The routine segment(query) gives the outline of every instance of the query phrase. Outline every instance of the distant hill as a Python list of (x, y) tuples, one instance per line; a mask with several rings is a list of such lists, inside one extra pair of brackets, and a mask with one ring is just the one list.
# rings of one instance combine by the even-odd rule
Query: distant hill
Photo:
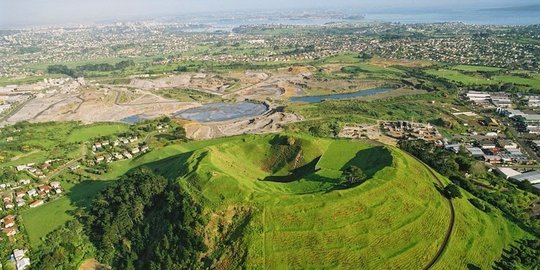
[(540, 11), (540, 4), (533, 4), (535, 5), (516, 6), (509, 7), (495, 8), (481, 9), (481, 11), (501, 12), (514, 11)]

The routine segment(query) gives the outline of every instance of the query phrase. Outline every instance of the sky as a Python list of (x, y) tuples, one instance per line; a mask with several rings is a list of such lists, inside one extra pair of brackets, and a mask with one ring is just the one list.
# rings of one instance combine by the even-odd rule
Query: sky
[(331, 7), (336, 8), (355, 8), (360, 12), (381, 11), (387, 9), (399, 9), (432, 8), (439, 9), (460, 7), (477, 9), (486, 8), (538, 4), (538, 0), (399, 0), (290, 0), (0, 0), (0, 27), (6, 26), (96, 22), (102, 20), (119, 20), (141, 18), (163, 15), (181, 15), (186, 13), (232, 11), (253, 10), (315, 8)]

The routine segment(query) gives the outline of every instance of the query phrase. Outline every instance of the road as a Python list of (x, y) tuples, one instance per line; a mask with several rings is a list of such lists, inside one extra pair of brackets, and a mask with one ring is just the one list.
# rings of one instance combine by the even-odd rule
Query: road
[(223, 98), (229, 98), (237, 94), (240, 95), (240, 93), (246, 90), (248, 90), (262, 85), (269, 81), (272, 76), (272, 74), (267, 73), (268, 77), (261, 81), (257, 83), (247, 86), (241, 88), (235, 91), (222, 95)]
[(85, 158), (87, 152), (87, 148), (85, 143), (81, 143), (80, 149), (81, 153), (81, 155), (77, 158), (68, 162), (61, 166), (56, 169), (47, 175), (47, 179), (51, 179), (63, 172), (66, 169), (74, 165), (81, 160)]
[(535, 152), (531, 150), (529, 146), (521, 139), (522, 136), (518, 134), (517, 130), (514, 127), (510, 126), (509, 125), (508, 129), (521, 149), (525, 150), (525, 151), (529, 157), (537, 161), (539, 161), (539, 159)]
[(20, 104), (15, 107), (17, 108), (12, 109), (11, 112), (10, 112), (4, 116), (0, 118), (0, 123), (2, 123), (6, 121), (12, 116), (21, 110), (24, 106), (35, 98), (35, 96), (32, 96)]

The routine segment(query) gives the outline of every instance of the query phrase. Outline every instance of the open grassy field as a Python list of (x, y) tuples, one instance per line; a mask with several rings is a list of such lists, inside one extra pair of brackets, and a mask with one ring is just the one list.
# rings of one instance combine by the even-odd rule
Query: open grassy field
[[(79, 152), (79, 145), (68, 145), (65, 140), (69, 133), (80, 124), (73, 122), (64, 122), (62, 123), (49, 123), (25, 124), (20, 124), (17, 128), (6, 128), (2, 133), (2, 137), (12, 137), (14, 141), (0, 140), (0, 156), (2, 156), (0, 164), (0, 168), (30, 163), (39, 163), (45, 161), (51, 155), (61, 155), (62, 157), (69, 156)], [(62, 145), (61, 150), (58, 146)]]
[(502, 83), (514, 83), (512, 84), (531, 86), (531, 87), (540, 88), (540, 75), (536, 74), (538, 75), (535, 75), (530, 78), (525, 78), (517, 76), (509, 75), (494, 76), (494, 80), (498, 81)]
[(79, 128), (72, 131), (67, 138), (67, 142), (82, 142), (87, 141), (91, 139), (99, 137), (112, 135), (118, 133), (128, 131), (129, 127), (128, 125), (115, 123), (116, 124), (108, 123), (98, 124), (90, 125)]
[(461, 83), (466, 85), (479, 84), (487, 84), (485, 85), (497, 83), (496, 81), (491, 81), (479, 76), (466, 75), (456, 70), (444, 69), (434, 70), (436, 69), (430, 69), (425, 71), (427, 74), (443, 78), (453, 82)]
[(22, 213), (23, 223), (28, 235), (31, 246), (36, 248), (41, 243), (41, 239), (51, 232), (60, 227), (67, 221), (73, 219), (71, 212), (80, 207), (87, 207), (90, 203), (95, 194), (107, 186), (111, 182), (107, 181), (86, 181), (76, 185), (63, 183), (63, 187), (67, 190), (64, 197), (35, 208), (28, 209)]
[(55, 201), (47, 203), (48, 204), (35, 208), (29, 209), (22, 213), (23, 223), (28, 235), (31, 246), (36, 247), (41, 243), (41, 238), (45, 236), (49, 233), (63, 225), (64, 223), (72, 218), (67, 212), (74, 209), (68, 198), (64, 197)]
[(529, 87), (540, 88), (540, 75), (531, 72), (530, 77), (523, 77), (523, 74), (519, 74), (516, 72), (505, 75), (495, 75), (490, 79), (477, 75), (464, 74), (463, 72), (497, 71), (501, 69), (491, 67), (473, 66), (459, 65), (461, 66), (456, 66), (451, 69), (429, 69), (425, 71), (428, 74), (442, 78), (450, 81), (467, 85), (483, 85), (498, 84), (511, 83), (517, 85), (527, 86)]
[(500, 68), (485, 66), (465, 65), (458, 65), (451, 68), (461, 71), (472, 72), (490, 72), (502, 70)]

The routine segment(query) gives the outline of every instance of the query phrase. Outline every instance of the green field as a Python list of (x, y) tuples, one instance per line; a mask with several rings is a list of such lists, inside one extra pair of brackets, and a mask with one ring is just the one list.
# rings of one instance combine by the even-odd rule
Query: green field
[(425, 71), (427, 74), (439, 77), (450, 81), (467, 85), (485, 85), (511, 83), (517, 85), (527, 86), (536, 88), (540, 88), (540, 75), (533, 73), (531, 73), (530, 77), (522, 77), (523, 75), (516, 72), (506, 75), (495, 75), (490, 80), (480, 75), (475, 75), (465, 74), (461, 72), (499, 71), (500, 69), (490, 67), (474, 66), (456, 66), (451, 69), (429, 69)]
[(81, 127), (72, 131), (69, 135), (67, 139), (68, 142), (81, 142), (88, 141), (94, 138), (113, 135), (114, 134), (125, 132), (129, 130), (129, 126), (124, 124), (116, 124), (104, 123), (102, 124), (97, 124)]
[(436, 70), (430, 69), (425, 71), (427, 74), (443, 78), (450, 81), (455, 82), (461, 83), (466, 85), (479, 84), (487, 84), (485, 85), (492, 84), (496, 83), (498, 82), (488, 80), (480, 76), (467, 75), (455, 70), (443, 69)]
[(41, 238), (45, 236), (49, 233), (63, 225), (64, 223), (72, 218), (67, 212), (75, 209), (72, 207), (68, 198), (65, 197), (36, 208), (29, 209), (22, 213), (23, 223), (29, 238), (30, 243), (33, 247), (37, 247), (41, 242)]
[(501, 70), (501, 68), (492, 67), (486, 66), (464, 65), (458, 65), (451, 68), (462, 71), (471, 72), (493, 72)]
[(41, 243), (41, 239), (51, 232), (61, 227), (67, 221), (73, 219), (71, 212), (80, 207), (85, 207), (89, 205), (95, 194), (107, 186), (111, 182), (105, 181), (87, 181), (76, 185), (65, 183), (63, 185), (67, 192), (64, 197), (35, 208), (28, 209), (22, 213), (22, 219), (32, 247), (37, 247)]
[(533, 76), (530, 78), (525, 78), (517, 76), (507, 75), (503, 75), (499, 76), (494, 76), (494, 80), (498, 81), (502, 83), (514, 83), (512, 84), (531, 86), (531, 87), (540, 88), (540, 75)]

